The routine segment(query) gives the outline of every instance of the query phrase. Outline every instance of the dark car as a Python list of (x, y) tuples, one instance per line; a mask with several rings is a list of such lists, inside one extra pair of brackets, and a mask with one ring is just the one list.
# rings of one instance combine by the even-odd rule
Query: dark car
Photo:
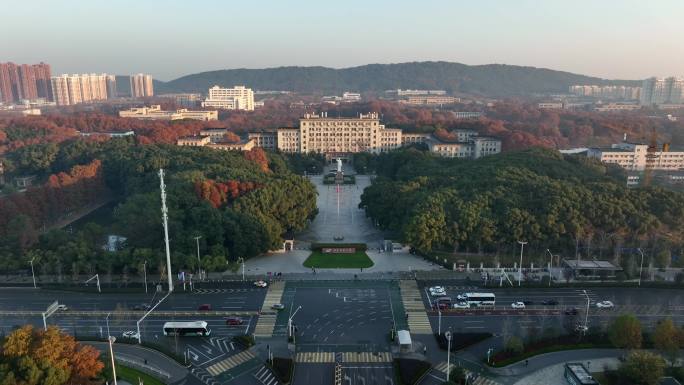
[(226, 325), (231, 325), (229, 326), (236, 325), (242, 325), (244, 322), (241, 318), (237, 317), (230, 317), (226, 319)]
[(578, 309), (573, 307), (574, 308), (567, 308), (564, 313), (566, 314), (564, 315), (577, 315), (578, 313)]
[(198, 307), (199, 312), (200, 311), (208, 311), (212, 310), (212, 308), (210, 304), (203, 304)]
[(559, 302), (557, 300), (553, 299), (549, 299), (542, 302), (542, 305), (549, 306), (555, 306), (559, 304)]

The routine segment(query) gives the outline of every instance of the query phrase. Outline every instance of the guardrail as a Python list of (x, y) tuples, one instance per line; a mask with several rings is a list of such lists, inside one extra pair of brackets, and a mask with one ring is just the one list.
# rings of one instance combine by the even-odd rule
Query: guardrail
[(149, 365), (139, 363), (139, 360), (126, 358), (126, 357), (121, 355), (121, 353), (117, 353), (115, 356), (115, 360), (126, 365), (142, 371), (163, 380), (167, 380), (171, 378), (170, 374), (160, 369), (155, 368)]
[[(258, 315), (259, 311), (155, 311), (154, 316), (186, 316), (190, 315), (197, 316), (245, 316)], [(82, 311), (68, 310), (66, 311), (60, 311), (56, 314), (62, 315), (85, 316), (105, 316), (110, 313), (114, 315), (125, 316), (139, 316), (145, 313), (142, 311), (104, 311), (106, 310)], [(42, 315), (42, 311), (16, 310), (1, 310), (0, 315), (19, 315), (38, 316)]]

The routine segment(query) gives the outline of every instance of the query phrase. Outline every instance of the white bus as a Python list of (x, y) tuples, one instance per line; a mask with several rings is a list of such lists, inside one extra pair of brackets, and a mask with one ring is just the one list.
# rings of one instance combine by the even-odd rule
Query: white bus
[(209, 336), (211, 332), (206, 321), (180, 321), (176, 322), (166, 322), (163, 326), (163, 332), (165, 336)]
[(466, 298), (464, 302), (465, 302), (471, 307), (493, 307), (495, 304), (495, 294), (491, 293), (465, 293)]

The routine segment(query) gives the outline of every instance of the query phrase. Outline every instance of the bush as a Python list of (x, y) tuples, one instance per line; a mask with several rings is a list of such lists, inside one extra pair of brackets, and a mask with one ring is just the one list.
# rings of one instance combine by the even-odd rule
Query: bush
[(248, 348), (254, 345), (255, 343), (254, 337), (251, 335), (239, 335), (233, 337), (233, 341), (241, 345), (245, 348)]
[(274, 373), (274, 374), (281, 383), (286, 384), (290, 383), (292, 378), (293, 372), (294, 363), (292, 359), (286, 358), (274, 357), (271, 367)]
[(506, 341), (505, 346), (505, 350), (514, 354), (521, 354), (524, 350), (524, 346), (523, 342), (520, 338), (516, 336), (512, 336)]
[[(492, 333), (452, 333), (451, 347), (451, 351), (461, 350), (467, 347), (475, 344), (492, 337)], [(435, 333), (435, 337), (439, 346), (443, 350), (448, 350), (448, 341), (444, 334), (439, 335)]]
[(402, 385), (415, 385), (431, 367), (430, 363), (425, 361), (413, 359), (405, 359), (395, 359), (395, 364), (399, 372), (399, 380)]
[(466, 372), (464, 368), (463, 367), (455, 366), (451, 371), (449, 376), (450, 382), (457, 384), (464, 384), (465, 382), (466, 376)]

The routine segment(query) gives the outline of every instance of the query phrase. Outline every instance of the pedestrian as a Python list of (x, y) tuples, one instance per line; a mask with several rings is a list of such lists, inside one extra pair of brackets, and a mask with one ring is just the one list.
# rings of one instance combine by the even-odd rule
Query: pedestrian
[(428, 354), (427, 353), (427, 346), (424, 346), (424, 350), (422, 351), (424, 351), (424, 355)]
[(144, 363), (146, 366), (148, 362), (147, 359), (144, 359)]
[(528, 366), (529, 362), (526, 358), (525, 362), (525, 366)]

